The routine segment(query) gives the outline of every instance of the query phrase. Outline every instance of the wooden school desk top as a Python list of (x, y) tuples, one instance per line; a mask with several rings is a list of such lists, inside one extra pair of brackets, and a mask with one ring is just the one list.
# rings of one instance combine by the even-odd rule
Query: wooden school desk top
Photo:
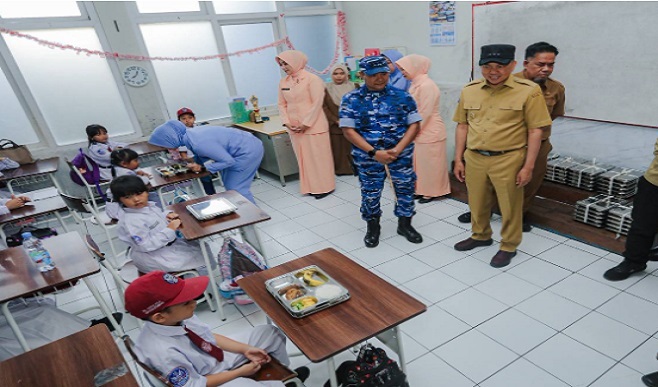
[[(240, 279), (238, 283), (241, 287), (308, 358), (314, 362), (319, 362), (389, 329), (422, 313), (427, 309), (425, 305), (335, 250), (328, 248), (282, 264), (267, 270)], [(351, 299), (299, 319), (292, 317), (274, 298), (266, 289), (264, 284), (266, 280), (315, 264), (350, 291)]]

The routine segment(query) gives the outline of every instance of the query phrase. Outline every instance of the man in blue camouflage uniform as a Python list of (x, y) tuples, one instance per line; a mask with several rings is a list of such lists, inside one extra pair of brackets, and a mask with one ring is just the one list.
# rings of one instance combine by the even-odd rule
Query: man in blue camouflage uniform
[(372, 56), (361, 59), (359, 66), (366, 85), (345, 95), (342, 100), (339, 113), (340, 125), (346, 138), (353, 144), (352, 155), (357, 168), (361, 187), (361, 216), (367, 223), (367, 231), (364, 240), (366, 247), (378, 246), (381, 227), (379, 222), (381, 215), (380, 200), (388, 168), (395, 189), (396, 203), (394, 213), (399, 219), (397, 233), (403, 236), (412, 243), (422, 243), (422, 237), (411, 225), (411, 219), (415, 212), (413, 199), (416, 177), (412, 167), (413, 141), (419, 129), (420, 115), (417, 111), (416, 104), (410, 94), (388, 85), (389, 71), (386, 59), (381, 56)]

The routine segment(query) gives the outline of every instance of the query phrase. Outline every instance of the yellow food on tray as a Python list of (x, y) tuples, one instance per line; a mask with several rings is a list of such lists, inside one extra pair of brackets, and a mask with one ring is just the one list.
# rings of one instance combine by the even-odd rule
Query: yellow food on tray
[(311, 296), (307, 296), (292, 302), (291, 307), (296, 310), (301, 310), (314, 305), (318, 303), (318, 301), (316, 297)]
[(310, 286), (315, 287), (322, 285), (326, 282), (322, 280), (314, 278), (315, 275), (316, 276), (317, 270), (312, 268), (310, 269), (303, 270), (301, 271), (296, 273), (296, 276), (302, 278), (304, 282)]

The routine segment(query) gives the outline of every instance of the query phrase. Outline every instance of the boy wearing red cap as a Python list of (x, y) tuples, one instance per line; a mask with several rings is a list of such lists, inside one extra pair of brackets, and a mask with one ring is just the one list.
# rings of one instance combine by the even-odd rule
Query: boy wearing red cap
[[(190, 278), (185, 280), (163, 271), (154, 271), (137, 279), (130, 284), (125, 293), (125, 309), (134, 316), (147, 321), (136, 341), (135, 351), (140, 361), (159, 371), (165, 378), (175, 386), (192, 386), (196, 387), (221, 385), (227, 387), (270, 386), (284, 386), (280, 381), (265, 381), (259, 382), (246, 378), (257, 372), (263, 365), (271, 360), (269, 353), (285, 365), (290, 364), (286, 350), (286, 338), (279, 329), (271, 325), (258, 326), (244, 334), (235, 336), (241, 342), (211, 332), (210, 327), (194, 315), (196, 301), (207, 287), (209, 280), (206, 276)], [(299, 371), (306, 373), (308, 369)]]

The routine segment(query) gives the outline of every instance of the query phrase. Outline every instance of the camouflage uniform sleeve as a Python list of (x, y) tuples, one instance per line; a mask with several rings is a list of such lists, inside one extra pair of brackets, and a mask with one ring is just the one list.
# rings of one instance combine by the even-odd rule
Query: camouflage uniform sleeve
[(356, 116), (353, 104), (354, 99), (351, 97), (352, 93), (347, 93), (342, 99), (339, 110), (339, 125), (342, 129), (342, 127), (356, 128)]
[(407, 120), (406, 125), (410, 125), (414, 123), (422, 121), (422, 117), (418, 111), (417, 105), (415, 101), (411, 95), (409, 94), (407, 97), (405, 102), (409, 109), (409, 111), (407, 115)]

